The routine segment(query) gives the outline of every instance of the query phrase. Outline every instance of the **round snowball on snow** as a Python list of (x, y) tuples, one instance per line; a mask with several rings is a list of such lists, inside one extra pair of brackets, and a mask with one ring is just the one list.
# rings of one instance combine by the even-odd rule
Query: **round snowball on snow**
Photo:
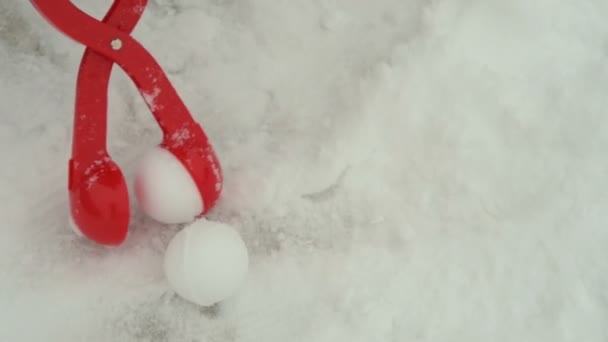
[(185, 167), (174, 155), (167, 150), (157, 146), (147, 153), (141, 161), (135, 175), (135, 186), (137, 200), (145, 213), (157, 221), (167, 224), (175, 224), (191, 222), (203, 212), (204, 206), (202, 198), (194, 181)]
[(174, 291), (186, 300), (202, 306), (211, 306), (231, 297), (242, 285), (246, 278), (249, 266), (249, 258), (247, 248), (237, 231), (231, 226), (221, 223), (202, 219), (196, 221), (185, 228), (174, 237), (167, 248), (164, 265), (166, 277)]

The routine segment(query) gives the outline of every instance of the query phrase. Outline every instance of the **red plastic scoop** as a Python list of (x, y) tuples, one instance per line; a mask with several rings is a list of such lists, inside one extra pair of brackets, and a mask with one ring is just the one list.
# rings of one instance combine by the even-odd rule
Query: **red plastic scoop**
[(76, 41), (88, 47), (83, 56), (78, 76), (74, 122), (72, 156), (70, 162), (69, 187), (72, 219), (79, 230), (87, 237), (101, 244), (114, 245), (122, 243), (127, 235), (130, 216), (128, 191), (122, 172), (108, 154), (106, 145), (108, 100), (107, 93), (113, 63), (118, 64), (134, 82), (163, 132), (162, 146), (170, 151), (182, 162), (193, 178), (205, 202), (205, 212), (212, 208), (219, 196), (222, 179), (218, 160), (203, 130), (193, 118), (160, 66), (149, 52), (129, 35), (143, 14), (147, 0), (115, 0), (103, 21), (99, 21), (80, 10), (68, 0), (30, 0), (39, 12), (56, 28)]

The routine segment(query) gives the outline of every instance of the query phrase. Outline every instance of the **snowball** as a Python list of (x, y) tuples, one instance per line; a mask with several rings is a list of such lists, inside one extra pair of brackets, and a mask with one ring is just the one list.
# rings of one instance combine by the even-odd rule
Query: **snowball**
[(211, 306), (232, 296), (242, 285), (247, 275), (249, 266), (249, 258), (247, 248), (237, 231), (231, 226), (221, 223), (201, 219), (196, 221), (185, 228), (176, 235), (170, 243), (166, 251), (164, 267), (166, 276), (171, 286), (176, 293), (185, 299), (202, 306)]
[(175, 224), (191, 222), (203, 212), (204, 206), (201, 195), (194, 181), (185, 167), (173, 154), (161, 147), (155, 147), (145, 155), (140, 163), (135, 176), (135, 191), (137, 199), (144, 212), (157, 221), (167, 224)]

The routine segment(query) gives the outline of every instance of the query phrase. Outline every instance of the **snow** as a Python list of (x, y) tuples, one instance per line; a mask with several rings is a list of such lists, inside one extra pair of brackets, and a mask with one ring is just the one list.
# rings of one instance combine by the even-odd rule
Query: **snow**
[(141, 160), (136, 170), (134, 180), (135, 184), (135, 195), (141, 210), (154, 219), (162, 223), (171, 224), (179, 224), (191, 222), (203, 212), (204, 206), (203, 199), (194, 180), (182, 162), (174, 155), (163, 147), (157, 146), (150, 149)]
[[(222, 163), (226, 182), (223, 197), (208, 219), (235, 226), (250, 250), (249, 278), (235, 297), (211, 309), (203, 309), (182, 300), (170, 290), (162, 269), (164, 250), (181, 227), (160, 225), (135, 210), (129, 239), (121, 248), (107, 249), (84, 243), (69, 230), (66, 186), (75, 78), (83, 48), (61, 35), (41, 19), (27, 1), (0, 1), (0, 158), (0, 216), (0, 341), (8, 341), (438, 341), (605, 341), (608, 335), (608, 249), (607, 210), (608, 78), (608, 1), (389, 0), (234, 1), (152, 0), (134, 35), (155, 56), (213, 142)], [(140, 94), (120, 70), (115, 70), (110, 91), (109, 150), (131, 180), (139, 158), (160, 141), (160, 133)], [(100, 18), (112, 1), (75, 1), (79, 7)]]
[(230, 299), (242, 286), (246, 279), (249, 263), (247, 247), (237, 231), (229, 225), (204, 219), (199, 219), (186, 226), (171, 240), (165, 254), (164, 265), (165, 274), (172, 289), (183, 298), (204, 307), (208, 307)]

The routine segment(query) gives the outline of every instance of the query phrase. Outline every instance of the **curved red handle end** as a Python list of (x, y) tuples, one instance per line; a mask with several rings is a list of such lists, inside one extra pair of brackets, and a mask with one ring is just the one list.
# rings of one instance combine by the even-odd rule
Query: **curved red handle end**
[(199, 124), (194, 124), (189, 126), (184, 127), (173, 134), (165, 136), (161, 146), (168, 150), (181, 162), (191, 175), (201, 195), (204, 205), (204, 210), (201, 215), (208, 213), (216, 204), (223, 190), (223, 174), (218, 157)]
[(127, 237), (130, 219), (129, 200), (127, 185), (119, 168), (110, 158), (106, 156), (92, 163), (84, 164), (72, 159), (69, 166), (69, 188), (72, 219), (78, 229), (85, 237), (103, 245), (114, 246), (122, 244)]

